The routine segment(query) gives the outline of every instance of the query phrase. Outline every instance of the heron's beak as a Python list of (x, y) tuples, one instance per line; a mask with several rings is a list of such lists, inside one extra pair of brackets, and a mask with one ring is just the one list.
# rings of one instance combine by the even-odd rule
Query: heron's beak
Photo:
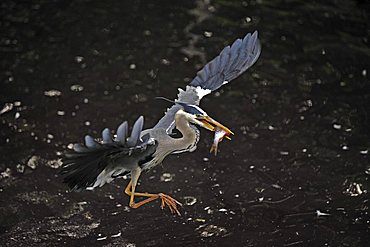
[(228, 128), (215, 120), (208, 116), (200, 116), (196, 118), (200, 123), (201, 121), (201, 126), (209, 130), (214, 132), (220, 129), (227, 133), (226, 135), (226, 139), (230, 133), (231, 134), (234, 135), (234, 133)]

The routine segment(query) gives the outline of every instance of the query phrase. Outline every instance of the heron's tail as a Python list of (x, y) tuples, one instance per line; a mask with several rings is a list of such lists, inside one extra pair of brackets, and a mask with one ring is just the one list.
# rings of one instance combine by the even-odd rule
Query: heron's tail
[(113, 180), (115, 177), (124, 175), (129, 173), (129, 170), (125, 170), (122, 166), (119, 170), (115, 165), (119, 161), (123, 161), (122, 157), (130, 156), (138, 146), (142, 146), (144, 143), (140, 140), (140, 136), (143, 126), (143, 118), (141, 115), (135, 123), (130, 137), (127, 138), (128, 130), (128, 125), (126, 121), (119, 126), (116, 133), (116, 138), (112, 140), (111, 131), (107, 128), (103, 130), (101, 140), (95, 140), (90, 135), (85, 136), (85, 145), (79, 144), (74, 144), (73, 149), (65, 154), (63, 159), (63, 165), (60, 173), (65, 176), (64, 181), (71, 189), (79, 191), (86, 188), (91, 187), (101, 186)]

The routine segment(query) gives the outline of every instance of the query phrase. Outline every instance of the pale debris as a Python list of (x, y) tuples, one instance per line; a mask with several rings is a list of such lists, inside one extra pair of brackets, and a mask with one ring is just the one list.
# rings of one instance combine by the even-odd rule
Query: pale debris
[(197, 199), (195, 197), (191, 196), (185, 196), (183, 198), (184, 200), (184, 204), (190, 206), (194, 205), (197, 201)]
[(175, 175), (173, 174), (167, 173), (163, 173), (160, 178), (160, 181), (164, 182), (168, 182), (172, 181)]
[(5, 103), (1, 111), (0, 110), (0, 115), (1, 115), (12, 110), (14, 105), (12, 104), (14, 103)]
[(44, 91), (44, 95), (50, 97), (57, 97), (61, 95), (62, 94), (59, 90), (51, 89), (52, 90)]

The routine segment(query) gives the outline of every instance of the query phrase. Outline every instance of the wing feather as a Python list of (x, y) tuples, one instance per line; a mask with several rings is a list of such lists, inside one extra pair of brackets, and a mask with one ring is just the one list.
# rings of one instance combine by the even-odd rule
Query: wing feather
[[(176, 101), (182, 102), (190, 104), (199, 105), (201, 99), (206, 95), (216, 90), (225, 84), (234, 79), (251, 67), (257, 60), (261, 51), (261, 47), (258, 38), (258, 33), (256, 30), (253, 34), (249, 33), (242, 39), (238, 39), (230, 46), (225, 47), (220, 53), (220, 54), (203, 67), (199, 72), (198, 70), (196, 77), (191, 81), (190, 85), (186, 86), (186, 90), (179, 89), (179, 93)], [(165, 112), (164, 117), (156, 124), (154, 128), (162, 128), (166, 129), (167, 133), (171, 133), (174, 128), (174, 119), (176, 112), (182, 107), (178, 105), (174, 105)]]
[(100, 144), (90, 136), (85, 136), (85, 146), (81, 144), (75, 144), (72, 150), (64, 155), (62, 169), (60, 173), (65, 176), (64, 181), (73, 190), (79, 190), (101, 186), (109, 182), (119, 175), (129, 174), (132, 167), (150, 159), (156, 150), (157, 143), (148, 137), (139, 138), (142, 131), (144, 120), (141, 115), (135, 123), (130, 137), (127, 142), (125, 141), (127, 134), (127, 122), (122, 123), (117, 130), (117, 139), (113, 142), (108, 128), (104, 129), (102, 133), (102, 141)]

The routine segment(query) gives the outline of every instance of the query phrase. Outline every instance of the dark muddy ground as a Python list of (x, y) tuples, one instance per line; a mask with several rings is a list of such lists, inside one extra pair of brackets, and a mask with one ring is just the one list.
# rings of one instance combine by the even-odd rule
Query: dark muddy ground
[[(1, 52), (0, 135), (0, 246), (307, 246), (368, 246), (370, 237), (369, 194), (370, 163), (369, 158), (370, 140), (369, 125), (370, 88), (369, 5), (366, 1), (322, 1), (315, 3), (304, 1), (108, 1), (15, 1), (3, 0), (0, 4)], [(234, 130), (236, 134), (231, 142), (223, 141), (218, 157), (208, 154), (213, 135), (204, 131), (197, 151), (167, 158), (163, 165), (143, 175), (139, 188), (143, 191), (168, 193), (186, 204), (181, 210), (181, 217), (171, 215), (168, 210), (161, 211), (159, 201), (135, 210), (128, 208), (128, 197), (121, 192), (128, 181), (121, 179), (94, 192), (70, 193), (58, 175), (60, 154), (72, 143), (81, 141), (85, 134), (97, 135), (104, 127), (114, 128), (124, 120), (134, 121), (141, 114), (146, 117), (145, 127), (151, 127), (162, 115), (169, 103), (155, 100), (155, 96), (176, 97), (177, 87), (184, 87), (206, 61), (218, 54), (224, 46), (254, 30), (259, 30), (263, 51), (257, 64), (245, 74), (202, 102), (202, 106), (209, 114)]]

